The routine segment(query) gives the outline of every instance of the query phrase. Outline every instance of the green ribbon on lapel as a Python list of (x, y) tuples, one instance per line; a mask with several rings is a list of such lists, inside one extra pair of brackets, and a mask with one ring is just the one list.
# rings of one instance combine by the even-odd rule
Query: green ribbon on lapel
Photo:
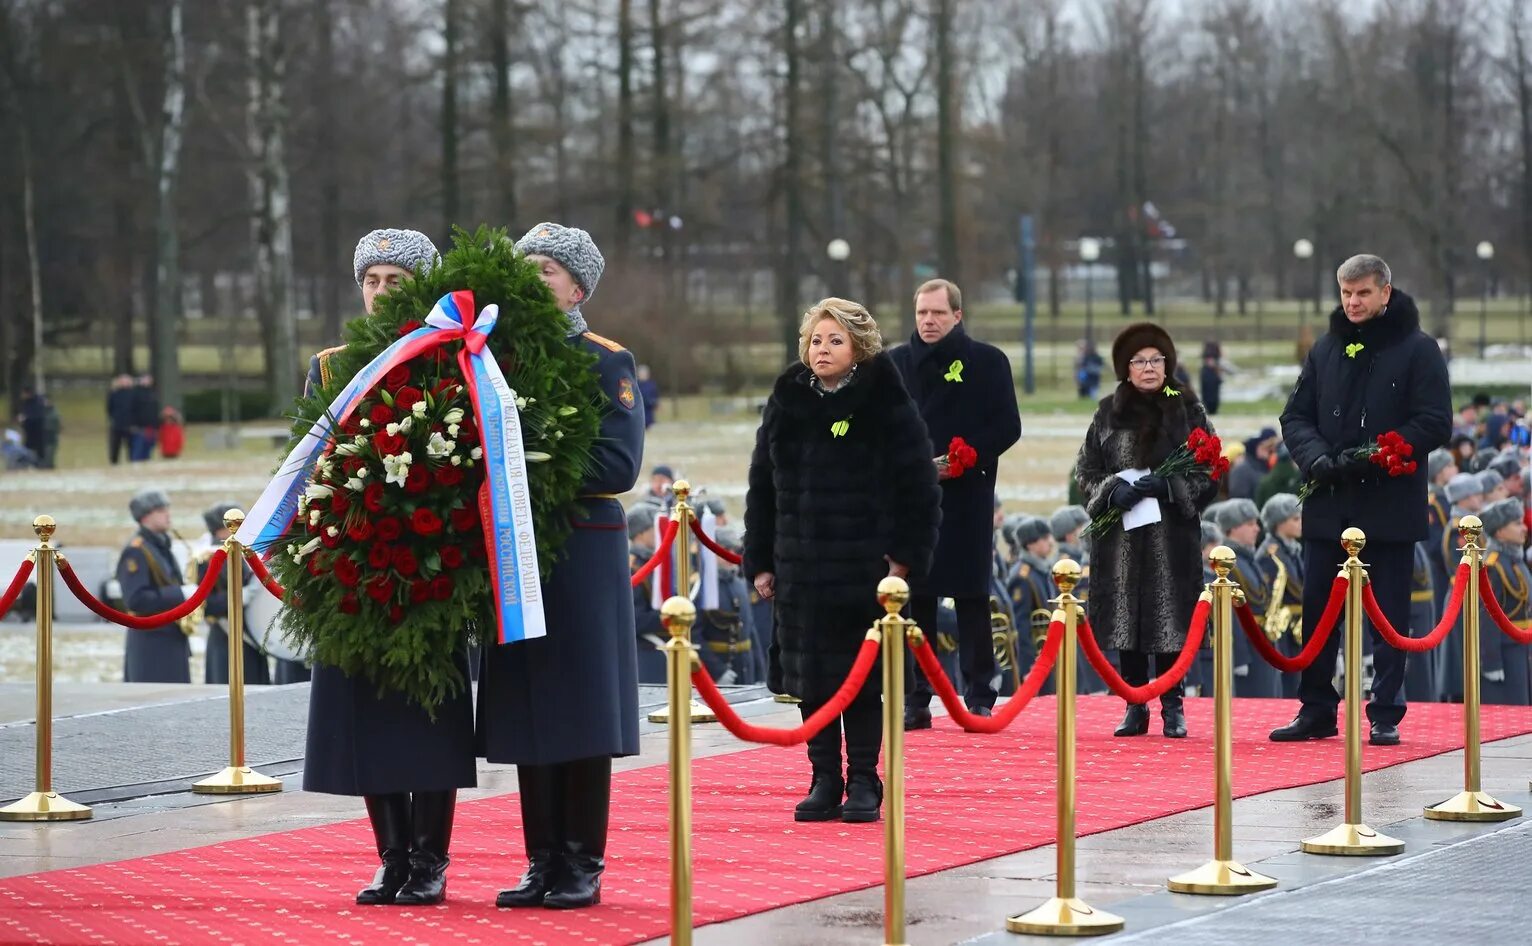
[(839, 438), (845, 436), (849, 430), (849, 423), (850, 417), (845, 419), (833, 422), (830, 427), (832, 438)]
[(963, 381), (962, 374), (964, 367), (962, 360), (954, 360), (950, 365), (948, 370), (944, 376), (944, 381), (961, 383)]

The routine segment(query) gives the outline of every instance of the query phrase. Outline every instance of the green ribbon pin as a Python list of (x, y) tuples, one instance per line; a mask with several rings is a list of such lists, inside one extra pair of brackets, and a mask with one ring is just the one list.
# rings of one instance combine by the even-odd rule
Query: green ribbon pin
[(837, 438), (845, 436), (849, 430), (849, 418), (831, 423), (830, 429), (833, 438)]
[(962, 374), (964, 367), (962, 360), (954, 360), (950, 365), (948, 370), (944, 376), (944, 380), (951, 382), (956, 382), (960, 383), (963, 381)]
[(1348, 358), (1354, 359), (1360, 351), (1364, 349), (1364, 344), (1358, 342), (1349, 344), (1345, 347), (1345, 352)]
[(1181, 392), (1170, 387), (1166, 386), (1163, 390), (1164, 397), (1177, 397), (1181, 395)]

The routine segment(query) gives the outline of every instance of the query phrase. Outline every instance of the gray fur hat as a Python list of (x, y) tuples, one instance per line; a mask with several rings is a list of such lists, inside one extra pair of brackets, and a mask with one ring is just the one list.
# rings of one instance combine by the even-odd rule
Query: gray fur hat
[(1035, 516), (1027, 516), (1016, 528), (1018, 548), (1022, 548), (1042, 538), (1047, 537), (1053, 534), (1048, 520)]
[(524, 255), (544, 255), (560, 263), (584, 291), (586, 302), (592, 297), (604, 271), (604, 259), (589, 234), (583, 229), (567, 227), (552, 222), (543, 222), (533, 227), (516, 244), (516, 249)]
[(355, 280), (358, 286), (362, 286), (366, 270), (373, 265), (386, 264), (399, 266), (417, 275), (429, 268), (440, 254), (430, 238), (418, 231), (402, 229), (376, 229), (362, 237), (355, 248), (353, 262)]
[(1451, 452), (1444, 448), (1437, 448), (1428, 455), (1428, 478), (1433, 481), (1446, 467), (1454, 463), (1454, 458)]
[(1490, 464), (1489, 469), (1499, 474), (1504, 480), (1508, 480), (1515, 476), (1521, 475), (1523, 466), (1513, 451), (1506, 449)]
[(1486, 537), (1493, 537), (1495, 532), (1514, 522), (1521, 520), (1524, 515), (1524, 506), (1519, 498), (1508, 498), (1491, 503), (1478, 513)]
[(1005, 515), (999, 530), (1002, 537), (1009, 547), (1013, 555), (1019, 553), (1021, 549), (1017, 531), (1022, 523), (1029, 517), (1019, 512)]
[(1219, 529), (1227, 535), (1232, 529), (1250, 521), (1260, 521), (1260, 512), (1253, 501), (1248, 499), (1232, 499), (1220, 505), (1214, 520)]
[(1077, 505), (1063, 506), (1053, 512), (1049, 521), (1050, 527), (1053, 535), (1061, 539), (1070, 533), (1084, 526), (1090, 522), (1090, 517), (1086, 512), (1083, 506)]
[(171, 505), (169, 497), (163, 490), (156, 488), (145, 488), (136, 493), (130, 500), (129, 505), (130, 514), (135, 521), (140, 521), (146, 516), (157, 509), (166, 508)]
[(652, 528), (659, 510), (654, 506), (646, 503), (638, 503), (628, 510), (626, 518), (629, 538), (634, 539), (640, 534)]
[(1480, 484), (1480, 489), (1485, 495), (1504, 484), (1504, 477), (1499, 473), (1492, 469), (1484, 469), (1476, 474)]
[(1274, 531), (1277, 526), (1299, 514), (1301, 506), (1297, 496), (1291, 493), (1276, 493), (1268, 499), (1261, 509), (1261, 521), (1268, 532)]
[(203, 512), (204, 521), (210, 534), (215, 533), (224, 528), (224, 515), (231, 510), (239, 508), (238, 504), (228, 501), (221, 501), (211, 506)]
[(1210, 544), (1215, 545), (1223, 544), (1225, 540), (1225, 536), (1216, 524), (1210, 521), (1204, 520), (1201, 523), (1201, 545), (1205, 547)]
[(1445, 490), (1448, 501), (1455, 504), (1470, 496), (1483, 494), (1484, 490), (1480, 479), (1476, 474), (1468, 473), (1459, 473), (1451, 478), (1446, 485)]
[(719, 545), (736, 552), (742, 550), (744, 537), (743, 529), (736, 525), (731, 524), (720, 527), (717, 531), (716, 541)]

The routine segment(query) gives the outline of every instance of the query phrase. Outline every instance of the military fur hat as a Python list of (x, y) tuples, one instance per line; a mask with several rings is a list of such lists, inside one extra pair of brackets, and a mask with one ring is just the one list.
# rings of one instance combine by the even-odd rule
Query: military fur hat
[(652, 528), (659, 510), (654, 506), (646, 503), (638, 503), (628, 510), (626, 518), (629, 538), (632, 539)]
[(1501, 474), (1492, 469), (1484, 469), (1476, 474), (1480, 484), (1480, 489), (1485, 495), (1504, 484), (1504, 478)]
[(384, 264), (395, 265), (417, 274), (429, 268), (440, 254), (430, 238), (418, 231), (401, 229), (377, 229), (362, 237), (355, 248), (353, 262), (355, 280), (358, 286), (362, 286), (366, 271), (370, 266)]
[(1017, 540), (1021, 549), (1033, 542), (1053, 534), (1048, 521), (1040, 517), (1029, 516), (1020, 523), (1016, 529)]
[(1170, 335), (1159, 325), (1149, 322), (1140, 322), (1125, 327), (1114, 340), (1112, 348), (1112, 360), (1119, 382), (1129, 377), (1129, 362), (1138, 351), (1152, 346), (1162, 352), (1167, 359), (1164, 368), (1164, 376), (1167, 382), (1174, 377), (1177, 364), (1176, 349)]
[(1445, 487), (1446, 496), (1450, 502), (1455, 504), (1470, 496), (1479, 495), (1484, 492), (1479, 476), (1471, 473), (1460, 473), (1450, 478)]
[(516, 249), (524, 255), (543, 255), (555, 260), (565, 268), (584, 292), (586, 302), (592, 297), (604, 271), (604, 260), (589, 233), (582, 229), (567, 227), (552, 222), (543, 222), (533, 227), (516, 244)]
[(1498, 456), (1489, 464), (1489, 469), (1497, 473), (1505, 480), (1522, 474), (1522, 464), (1513, 451), (1509, 448)]
[(1434, 481), (1437, 476), (1448, 466), (1454, 464), (1454, 458), (1450, 451), (1444, 448), (1437, 448), (1428, 455), (1428, 478)]
[(1054, 511), (1050, 518), (1049, 523), (1053, 536), (1061, 538), (1089, 523), (1090, 519), (1083, 506), (1075, 505), (1061, 507)]
[(238, 504), (228, 501), (221, 501), (211, 506), (203, 512), (203, 517), (209, 533), (215, 533), (224, 527), (224, 515), (231, 510), (239, 508)]
[(1484, 535), (1491, 537), (1502, 528), (1523, 518), (1524, 508), (1521, 500), (1517, 498), (1507, 498), (1488, 505), (1478, 514), (1483, 525)]
[(1013, 555), (1019, 554), (1022, 546), (1019, 542), (1018, 530), (1022, 523), (1029, 517), (1024, 514), (1016, 513), (1005, 515), (999, 530), (1002, 538), (1007, 544)]
[(730, 524), (719, 528), (716, 537), (717, 543), (727, 549), (738, 552), (743, 549), (743, 531), (739, 526)]
[(141, 490), (130, 499), (129, 506), (130, 514), (135, 521), (141, 521), (145, 516), (158, 509), (167, 508), (171, 505), (169, 497), (164, 491), (157, 488), (147, 488)]
[(1253, 501), (1248, 499), (1232, 499), (1220, 505), (1214, 520), (1220, 530), (1227, 534), (1237, 527), (1247, 522), (1261, 520), (1260, 512)]
[(1224, 544), (1225, 536), (1215, 523), (1205, 520), (1201, 521), (1201, 546)]
[(1299, 514), (1301, 506), (1297, 496), (1291, 493), (1275, 493), (1261, 508), (1261, 519), (1266, 531), (1271, 532), (1280, 524)]

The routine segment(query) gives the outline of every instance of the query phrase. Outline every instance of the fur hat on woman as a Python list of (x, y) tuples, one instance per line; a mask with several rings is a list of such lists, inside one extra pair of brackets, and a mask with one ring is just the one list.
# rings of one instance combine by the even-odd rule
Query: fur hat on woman
[(1158, 349), (1165, 357), (1164, 376), (1168, 383), (1174, 377), (1177, 361), (1175, 345), (1169, 334), (1159, 325), (1149, 322), (1140, 322), (1125, 327), (1114, 340), (1112, 348), (1112, 360), (1119, 382), (1129, 378), (1129, 362), (1139, 350), (1151, 347)]

